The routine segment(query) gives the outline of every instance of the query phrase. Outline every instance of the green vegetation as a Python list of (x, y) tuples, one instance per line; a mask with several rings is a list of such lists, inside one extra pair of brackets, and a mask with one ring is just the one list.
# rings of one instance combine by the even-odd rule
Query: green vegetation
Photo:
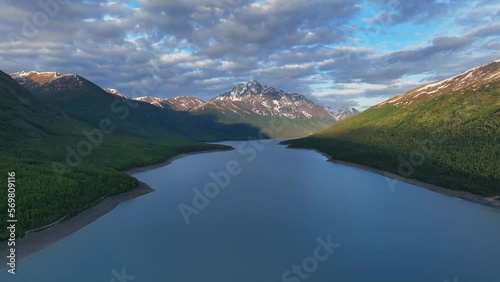
[(218, 122), (225, 124), (234, 126), (236, 123), (244, 121), (247, 124), (261, 130), (264, 136), (272, 138), (296, 138), (302, 136), (306, 136), (329, 127), (336, 121), (332, 120), (326, 120), (314, 118), (303, 118), (291, 119), (283, 117), (273, 117), (254, 114), (227, 112), (223, 112), (213, 109), (206, 109), (203, 113), (203, 115), (208, 115), (216, 117)]
[[(151, 132), (154, 128), (141, 128), (139, 124), (135, 123), (133, 117), (139, 119), (139, 114), (131, 115), (132, 119), (124, 119), (122, 124), (119, 120), (110, 118), (117, 129), (109, 133), (103, 133), (101, 142), (92, 143), (82, 132), (96, 132), (97, 123), (92, 126), (85, 119), (79, 120), (42, 103), (5, 73), (0, 72), (0, 168), (6, 183), (7, 172), (14, 171), (16, 175), (16, 214), (18, 235), (22, 235), (25, 231), (49, 224), (65, 216), (71, 216), (97, 202), (102, 198), (130, 190), (137, 184), (137, 180), (120, 171), (136, 167), (144, 166), (160, 162), (179, 154), (190, 152), (217, 149), (228, 149), (227, 146), (197, 143), (177, 132), (171, 135), (166, 129), (159, 134)], [(3, 227), (7, 219), (7, 192), (4, 188), (0, 198), (0, 219)], [(82, 150), (89, 153), (74, 155), (68, 159), (68, 149), (76, 151), (81, 142), (86, 142), (92, 146)], [(140, 129), (142, 134), (133, 134), (125, 128), (126, 124)], [(98, 112), (94, 114), (106, 119), (110, 113)], [(6, 228), (0, 230), (0, 239), (6, 239)]]
[(485, 196), (500, 195), (500, 111), (500, 83), (493, 83), (476, 89), (443, 94), (426, 99), (420, 99), (407, 106), (399, 107), (388, 105), (373, 107), (358, 115), (343, 121), (323, 131), (306, 138), (283, 142), (295, 148), (314, 148), (327, 153), (335, 159), (362, 164), (451, 189), (466, 191)]
[[(166, 108), (160, 108), (145, 102), (124, 99), (107, 92), (98, 86), (82, 77), (77, 77), (81, 86), (75, 86), (76, 81), (68, 81), (66, 87), (56, 86), (57, 80), (46, 85), (42, 88), (38, 87), (36, 83), (27, 83), (26, 87), (40, 100), (51, 107), (73, 118), (98, 128), (102, 119), (106, 118), (112, 121), (116, 128), (113, 133), (125, 135), (138, 136), (149, 138), (181, 138), (200, 141), (240, 140), (260, 135), (260, 130), (248, 124), (239, 123), (229, 124), (218, 123), (216, 116), (211, 114), (196, 115), (186, 112), (181, 112)], [(46, 89), (51, 89), (48, 93)]]

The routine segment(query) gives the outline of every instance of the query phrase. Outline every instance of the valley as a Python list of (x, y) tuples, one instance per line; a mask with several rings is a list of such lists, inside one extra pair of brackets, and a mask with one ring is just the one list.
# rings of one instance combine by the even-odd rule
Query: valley
[(0, 282), (153, 282), (157, 281), (190, 282), (367, 282), (498, 282), (500, 259), (500, 14), (500, 1), (453, 1), (209, 0), (170, 1), (150, 0), (43, 0), (2, 2), (0, 35), (0, 162), (4, 187), (0, 197)]
[[(264, 88), (256, 82), (238, 85), (235, 89), (240, 89), (239, 93), (229, 92), (206, 103), (194, 97), (180, 97), (165, 99), (146, 97), (132, 99), (118, 90), (110, 88), (104, 89), (78, 75), (31, 71), (15, 73), (11, 76), (1, 73), (1, 92), (3, 104), (1, 129), (4, 142), (1, 165), (3, 169), (15, 170), (27, 192), (19, 195), (19, 205), (23, 207), (18, 214), (21, 223), (18, 229), (18, 236), (66, 217), (70, 217), (90, 207), (104, 198), (131, 190), (137, 185), (137, 180), (121, 172), (129, 169), (158, 163), (177, 155), (193, 152), (227, 148), (222, 146), (200, 143), (210, 141), (256, 139), (274, 137), (292, 137), (303, 136), (332, 124), (336, 120), (320, 107), (298, 94), (292, 95), (273, 88), (262, 94)], [(264, 98), (267, 103), (280, 105), (276, 109), (270, 108), (271, 112), (260, 112), (250, 106), (259, 104)], [(208, 110), (212, 106), (219, 107), (218, 102), (227, 99), (227, 106), (218, 110)], [(0, 208), (6, 208), (6, 201), (1, 201)], [(1, 231), (0, 238), (5, 238), (7, 231)], [(5, 215), (1, 215), (0, 220), (5, 220)], [(319, 112), (312, 118), (315, 111)]]

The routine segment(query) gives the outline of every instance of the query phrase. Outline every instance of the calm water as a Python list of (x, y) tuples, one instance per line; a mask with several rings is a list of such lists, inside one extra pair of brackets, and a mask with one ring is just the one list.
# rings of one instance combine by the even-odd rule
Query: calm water
[[(445, 281), (500, 282), (500, 211), (398, 182), (392, 192), (385, 177), (358, 169), (328, 162), (326, 158), (312, 151), (287, 149), (273, 141), (253, 152), (248, 142), (239, 150), (192, 155), (175, 161), (170, 165), (134, 175), (154, 188), (155, 192), (121, 204), (111, 212), (69, 237), (21, 262), (15, 276), (0, 274), (0, 281), (59, 282), (191, 281), (230, 282), (263, 281), (326, 281), (441, 282)], [(188, 226), (179, 209), (181, 202), (193, 208), (194, 187), (202, 190), (207, 183), (213, 182), (209, 172), (227, 171), (228, 162), (231, 171), (240, 173), (229, 178), (229, 185), (218, 192), (212, 189), (208, 204), (199, 199), (198, 204), (207, 206), (190, 216)], [(329, 236), (334, 248), (324, 249), (318, 240), (327, 241)], [(236, 147), (240, 142), (223, 142)], [(293, 265), (301, 266), (300, 273), (293, 269)]]

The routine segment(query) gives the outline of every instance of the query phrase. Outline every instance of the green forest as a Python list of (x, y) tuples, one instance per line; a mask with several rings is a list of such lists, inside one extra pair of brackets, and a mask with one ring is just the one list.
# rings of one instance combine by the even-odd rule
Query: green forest
[(439, 95), (426, 99), (415, 100), (412, 104), (400, 107), (386, 104), (373, 107), (358, 115), (343, 121), (310, 137), (284, 142), (295, 148), (314, 148), (327, 153), (335, 159), (361, 164), (395, 173), (408, 178), (416, 179), (451, 189), (465, 191), (485, 196), (500, 196), (500, 83), (493, 83), (478, 88)]
[[(102, 198), (130, 190), (136, 186), (137, 180), (121, 171), (161, 162), (176, 155), (191, 152), (218, 149), (230, 149), (226, 146), (198, 143), (179, 135), (157, 134), (145, 136), (131, 134), (122, 128), (108, 134), (103, 133), (102, 142), (91, 146), (90, 152), (79, 156), (78, 163), (74, 156), (69, 159), (73, 166), (68, 165), (68, 148), (76, 152), (83, 141), (92, 144), (82, 131), (92, 132), (98, 129), (85, 122), (74, 118), (40, 101), (6, 74), (0, 72), (0, 169), (4, 174), (4, 182), (7, 183), (7, 172), (14, 171), (16, 175), (16, 205), (17, 235), (22, 236), (25, 232), (51, 223), (65, 216), (71, 216), (96, 203)], [(0, 210), (7, 211), (7, 188), (0, 195)], [(2, 211), (0, 218), (2, 225), (6, 223), (7, 213)], [(5, 240), (7, 235), (6, 228), (0, 230), (0, 239)], [(106, 113), (101, 111), (101, 119), (106, 117)]]

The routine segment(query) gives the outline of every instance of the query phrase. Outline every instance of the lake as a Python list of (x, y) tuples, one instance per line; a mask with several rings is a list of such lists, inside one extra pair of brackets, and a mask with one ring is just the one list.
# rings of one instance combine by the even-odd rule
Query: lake
[(500, 210), (440, 194), (399, 181), (392, 189), (386, 177), (363, 170), (330, 162), (323, 156), (313, 151), (287, 149), (276, 140), (247, 142), (222, 142), (240, 149), (231, 151), (204, 153), (181, 158), (166, 166), (135, 174), (136, 178), (147, 183), (157, 191), (121, 204), (112, 211), (74, 234), (19, 263), (16, 275), (0, 274), (0, 281), (53, 282), (197, 281), (224, 282), (319, 281), (448, 282), (500, 282)]

